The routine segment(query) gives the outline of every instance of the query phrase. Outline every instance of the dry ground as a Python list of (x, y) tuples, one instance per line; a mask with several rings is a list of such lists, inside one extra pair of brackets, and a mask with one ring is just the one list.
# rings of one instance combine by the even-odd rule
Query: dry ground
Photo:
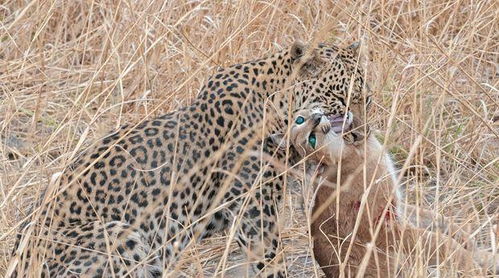
[[(337, 0), (193, 1), (2, 0), (0, 7), (0, 277), (5, 273), (17, 226), (46, 184), (51, 174), (64, 168), (72, 155), (94, 139), (123, 124), (158, 115), (190, 103), (205, 80), (215, 68), (260, 57), (289, 45), (294, 39), (327, 41), (342, 45), (361, 40), (363, 61), (374, 97), (374, 106), (371, 122), (380, 132), (380, 137), (386, 141), (400, 168), (411, 151), (415, 154), (407, 161), (406, 186), (410, 202), (428, 206), (460, 221), (481, 224), (475, 234), (482, 247), (495, 250), (497, 242), (493, 226), (497, 220), (499, 201), (499, 8), (497, 1), (455, 0), (416, 1), (412, 0)], [(311, 260), (305, 219), (299, 205), (298, 187), (288, 187), (283, 234), (291, 277), (310, 277), (319, 273)], [(222, 257), (225, 246), (224, 235), (196, 247), (186, 263), (207, 271)], [(429, 273), (422, 260), (414, 259), (407, 266), (406, 273), (414, 277), (426, 277)], [(455, 277), (452, 271), (442, 271), (439, 276)], [(237, 264), (237, 254), (230, 259)]]

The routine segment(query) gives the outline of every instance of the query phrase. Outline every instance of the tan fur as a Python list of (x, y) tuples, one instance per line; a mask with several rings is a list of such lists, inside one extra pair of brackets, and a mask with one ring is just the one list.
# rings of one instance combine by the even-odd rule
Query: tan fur
[[(391, 160), (375, 137), (371, 135), (361, 142), (346, 144), (342, 136), (329, 132), (327, 119), (323, 118), (317, 126), (309, 119), (313, 116), (308, 112), (300, 112), (307, 120), (303, 125), (294, 125), (291, 131), (291, 140), (293, 145), (301, 154), (309, 157), (321, 165), (320, 176), (326, 182), (316, 182), (316, 195), (311, 215), (311, 233), (314, 243), (314, 256), (328, 277), (340, 277), (341, 268), (347, 276), (355, 277), (363, 267), (363, 277), (396, 277), (395, 251), (401, 248), (404, 253), (408, 254), (421, 247), (426, 255), (430, 265), (445, 262), (450, 259), (457, 269), (470, 275), (476, 275), (496, 260), (492, 254), (482, 251), (470, 252), (453, 238), (444, 234), (433, 232), (429, 229), (437, 228), (450, 234), (459, 230), (458, 225), (452, 225), (441, 216), (435, 214), (430, 211), (402, 204)], [(314, 149), (306, 142), (312, 130), (317, 138), (317, 144)], [(411, 218), (419, 217), (422, 221), (419, 227), (410, 222)], [(353, 120), (354, 127), (360, 125), (359, 120)]]

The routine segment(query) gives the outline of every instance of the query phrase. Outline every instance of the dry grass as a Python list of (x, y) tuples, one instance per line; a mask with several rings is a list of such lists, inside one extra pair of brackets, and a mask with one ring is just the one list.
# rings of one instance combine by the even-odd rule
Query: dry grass
[[(0, 276), (5, 272), (14, 240), (15, 228), (46, 184), (51, 174), (64, 168), (69, 157), (94, 139), (123, 124), (170, 111), (189, 103), (214, 68), (260, 57), (290, 44), (296, 38), (309, 42), (316, 38), (342, 45), (362, 40), (364, 63), (374, 98), (372, 125), (380, 129), (400, 167), (411, 150), (415, 150), (406, 178), (408, 195), (411, 202), (425, 205), (470, 222), (484, 224), (475, 232), (483, 247), (496, 248), (492, 226), (496, 221), (499, 202), (499, 8), (496, 1), (453, 0), (409, 1), (341, 1), (304, 0), (290, 1), (105, 1), (6, 0), (0, 6)], [(306, 224), (299, 208), (297, 194), (288, 189), (283, 235), (287, 243), (285, 249), (293, 276), (311, 276), (315, 266), (310, 262)], [(197, 246), (189, 260), (199, 269), (222, 256), (225, 246), (223, 235)], [(427, 274), (423, 262), (416, 260), (408, 274), (424, 278)]]

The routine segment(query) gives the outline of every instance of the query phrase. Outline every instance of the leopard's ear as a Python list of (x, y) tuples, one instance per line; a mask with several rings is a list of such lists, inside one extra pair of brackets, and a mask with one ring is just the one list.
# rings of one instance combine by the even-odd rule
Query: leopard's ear
[(300, 59), (305, 54), (306, 48), (305, 44), (304, 44), (300, 41), (295, 41), (291, 47), (290, 52), (290, 56), (293, 61), (296, 61)]
[(316, 49), (308, 49), (308, 46), (299, 41), (295, 41), (295, 43), (291, 47), (290, 52), (290, 56), (293, 64), (298, 65), (299, 69), (299, 75), (306, 78), (317, 76), (321, 69), (323, 65), (323, 61), (322, 60), (317, 53)]
[(360, 48), (361, 45), (359, 41), (352, 43), (351, 45), (346, 48), (352, 53), (354, 57), (358, 57), (359, 56)]

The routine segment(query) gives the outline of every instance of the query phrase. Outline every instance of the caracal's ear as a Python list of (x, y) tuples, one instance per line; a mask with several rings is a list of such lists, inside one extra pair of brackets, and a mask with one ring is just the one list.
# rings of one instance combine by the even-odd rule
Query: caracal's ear
[(303, 78), (311, 78), (317, 76), (323, 66), (324, 62), (319, 56), (315, 48), (311, 49), (306, 45), (299, 41), (295, 41), (291, 47), (290, 52), (290, 56), (293, 64), (298, 66), (298, 75)]
[(285, 134), (283, 133), (274, 133), (276, 134), (271, 134), (268, 138), (269, 143), (273, 146), (274, 146), (280, 150), (286, 150), (286, 141)]

